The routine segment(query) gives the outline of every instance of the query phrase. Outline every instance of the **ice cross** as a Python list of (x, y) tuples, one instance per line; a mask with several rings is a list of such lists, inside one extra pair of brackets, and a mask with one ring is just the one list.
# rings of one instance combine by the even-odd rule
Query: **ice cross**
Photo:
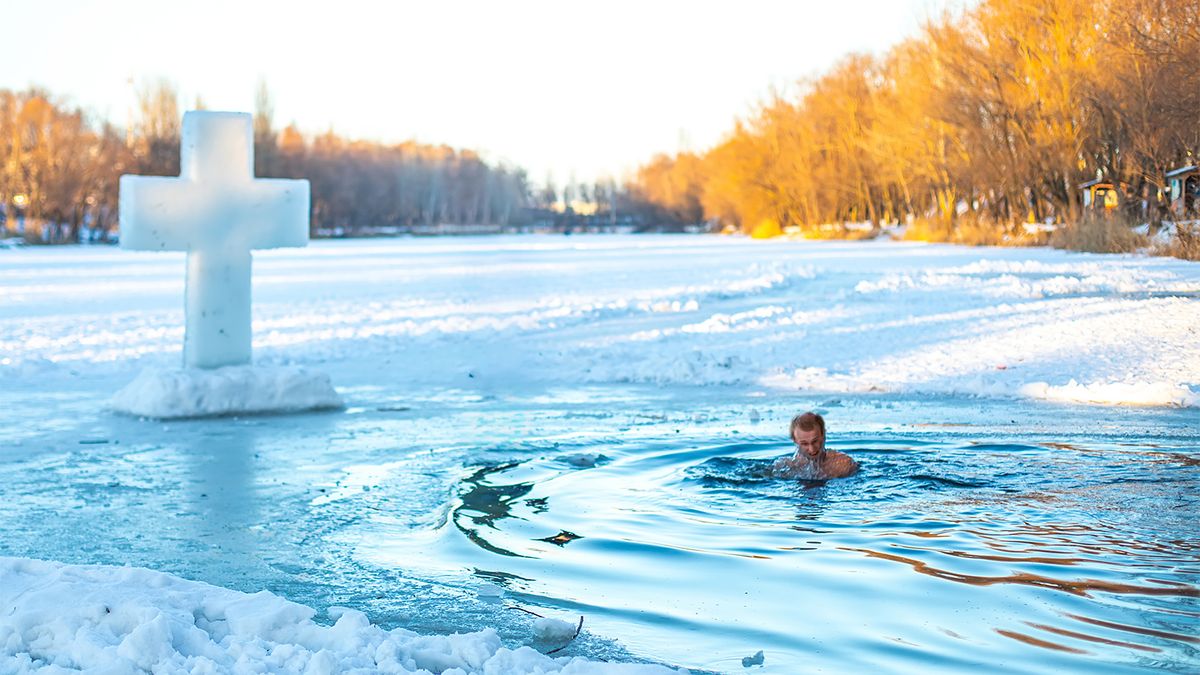
[(190, 111), (183, 116), (180, 177), (124, 176), (120, 177), (119, 222), (121, 246), (130, 250), (187, 251), (184, 358), (185, 366), (203, 368), (248, 364), (251, 359), (251, 249), (306, 246), (308, 239), (310, 193), (308, 180), (256, 179), (253, 174), (253, 139), (251, 115), (245, 113)]

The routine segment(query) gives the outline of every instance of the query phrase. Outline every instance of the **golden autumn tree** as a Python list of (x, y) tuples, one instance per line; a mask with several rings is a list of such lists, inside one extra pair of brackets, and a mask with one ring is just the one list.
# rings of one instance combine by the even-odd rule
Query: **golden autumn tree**
[(667, 218), (682, 222), (697, 222), (703, 218), (703, 210), (700, 202), (702, 173), (700, 157), (688, 152), (682, 152), (673, 157), (659, 154), (638, 170), (633, 190), (636, 199), (645, 201), (657, 206)]
[(81, 109), (71, 109), (55, 101), (44, 91), (33, 89), (20, 93), (0, 91), (0, 210), (5, 216), (7, 229), (14, 232), (18, 223), (23, 223), (25, 236), (32, 240), (52, 243), (75, 240), (81, 227), (93, 225), (107, 217), (115, 206), (115, 195), (107, 194), (115, 185), (117, 173), (126, 167), (127, 160), (114, 130), (107, 126), (97, 134)]
[(722, 143), (705, 155), (704, 162), (705, 174), (701, 199), (706, 215), (749, 232), (758, 227), (779, 229), (779, 210), (778, 187), (773, 184), (772, 165), (777, 154), (772, 148), (769, 140), (757, 130), (739, 126)]
[[(1033, 220), (1073, 221), (1079, 215), (1078, 182), (1103, 175), (1125, 190), (1129, 211), (1142, 219), (1155, 202), (1165, 169), (1196, 158), (1200, 136), (1200, 6), (1196, 0), (987, 0), (928, 20), (919, 33), (880, 56), (850, 55), (822, 75), (802, 81), (791, 97), (775, 96), (733, 129), (699, 164), (699, 200), (705, 216), (749, 230), (762, 221), (805, 228), (852, 221), (879, 223), (916, 219), (936, 222), (943, 236), (958, 240), (960, 230), (992, 229), (991, 241), (1020, 232), (1019, 224)], [(666, 209), (677, 202), (674, 193), (662, 188), (663, 176), (672, 175), (675, 158), (658, 157), (640, 173), (631, 188)]]
[(1102, 68), (1092, 97), (1087, 103), (1094, 111), (1100, 133), (1089, 148), (1088, 163), (1132, 186), (1144, 186), (1134, 190), (1149, 200), (1163, 185), (1163, 172), (1194, 161), (1200, 154), (1200, 65), (1200, 4), (1193, 0), (1130, 0), (1113, 4), (1105, 22), (1100, 57)]

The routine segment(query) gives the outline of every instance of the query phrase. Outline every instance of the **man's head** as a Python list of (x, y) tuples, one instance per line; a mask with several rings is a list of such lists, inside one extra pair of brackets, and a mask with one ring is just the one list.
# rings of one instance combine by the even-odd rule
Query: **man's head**
[(807, 412), (793, 417), (790, 428), (790, 435), (797, 448), (797, 455), (806, 457), (810, 459), (815, 459), (824, 453), (825, 433), (825, 424), (822, 416), (812, 412)]

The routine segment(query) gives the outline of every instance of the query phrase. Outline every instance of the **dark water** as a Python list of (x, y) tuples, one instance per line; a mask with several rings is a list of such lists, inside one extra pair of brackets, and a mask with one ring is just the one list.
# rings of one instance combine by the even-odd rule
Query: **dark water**
[[(611, 388), (499, 398), (449, 391), (425, 399), (383, 400), (338, 414), (161, 423), (88, 415), (89, 400), (62, 400), (0, 452), (0, 552), (75, 562), (142, 565), (249, 592), (265, 588), (319, 609), (335, 603), (363, 609), (377, 623), (439, 633), (496, 626), (508, 644), (530, 644), (530, 617), (511, 606), (584, 623), (584, 634), (563, 654), (615, 659), (651, 659), (705, 670), (743, 672), (742, 659), (764, 651), (763, 671), (1038, 672), (1197, 671), (1200, 664), (1200, 412), (1194, 410), (1114, 409), (949, 398), (847, 397), (835, 401), (797, 397), (766, 406), (755, 392)], [(864, 469), (852, 477), (822, 483), (773, 479), (765, 469), (790, 448), (779, 441), (792, 411), (824, 407), (831, 422), (830, 446), (854, 456)]]

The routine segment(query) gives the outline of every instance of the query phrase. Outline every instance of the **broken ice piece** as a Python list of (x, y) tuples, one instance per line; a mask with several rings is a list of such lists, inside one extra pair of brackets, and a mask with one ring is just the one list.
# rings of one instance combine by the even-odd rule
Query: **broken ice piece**
[(759, 666), (763, 665), (765, 659), (763, 651), (760, 650), (752, 656), (742, 658), (742, 664), (745, 669), (753, 666)]
[(555, 618), (539, 618), (534, 623), (534, 634), (536, 639), (547, 642), (560, 643), (569, 641), (575, 637), (577, 629), (576, 625)]
[(597, 453), (583, 452), (585, 453), (577, 453), (563, 457), (567, 463), (577, 467), (586, 468), (595, 467), (601, 456)]
[(494, 584), (486, 583), (481, 583), (475, 589), (478, 596), (482, 598), (501, 598), (504, 594), (504, 589), (501, 587)]

